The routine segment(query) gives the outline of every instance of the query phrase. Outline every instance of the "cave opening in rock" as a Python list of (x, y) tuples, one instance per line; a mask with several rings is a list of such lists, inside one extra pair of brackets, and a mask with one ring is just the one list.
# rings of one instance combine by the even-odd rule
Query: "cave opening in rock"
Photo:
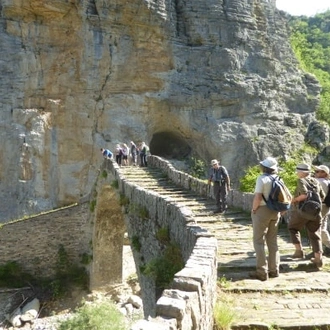
[(181, 159), (185, 158), (191, 154), (191, 148), (188, 144), (183, 138), (176, 134), (171, 132), (160, 132), (154, 134), (151, 140), (150, 145), (150, 150), (151, 154), (166, 158), (177, 159)]

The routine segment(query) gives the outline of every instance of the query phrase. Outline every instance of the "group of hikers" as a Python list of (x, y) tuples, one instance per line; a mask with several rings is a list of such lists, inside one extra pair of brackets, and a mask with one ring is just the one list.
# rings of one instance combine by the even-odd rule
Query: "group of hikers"
[[(330, 255), (330, 237), (327, 226), (330, 202), (330, 184), (329, 167), (325, 165), (314, 166), (314, 171), (309, 164), (301, 163), (296, 166), (297, 184), (293, 197), (278, 175), (278, 163), (274, 157), (268, 157), (259, 163), (261, 172), (256, 181), (251, 212), (253, 231), (253, 241), (256, 257), (256, 271), (249, 273), (249, 277), (263, 281), (279, 276), (280, 262), (280, 257), (277, 240), (278, 230), (281, 219), (286, 218), (291, 241), (296, 249), (290, 259), (306, 259), (306, 254), (302, 246), (301, 231), (306, 229), (312, 250), (311, 263), (319, 270), (324, 264), (323, 254)], [(213, 213), (224, 213), (227, 208), (227, 194), (230, 189), (230, 180), (228, 172), (224, 166), (220, 165), (220, 161), (215, 159), (211, 161), (211, 167), (208, 180), (209, 184), (213, 183), (213, 192), (216, 203), (216, 209)], [(286, 191), (288, 201), (284, 210), (278, 209), (274, 206), (273, 193), (276, 189), (274, 182), (279, 182), (279, 186)], [(268, 249), (268, 257), (266, 256), (265, 245)]]
[[(325, 165), (314, 166), (314, 171), (309, 164), (301, 163), (296, 166), (297, 183), (296, 188), (290, 202), (288, 211), (280, 211), (269, 207), (268, 201), (275, 180), (280, 180), (278, 176), (278, 164), (275, 158), (269, 157), (260, 162), (260, 166), (262, 173), (257, 179), (255, 187), (254, 196), (251, 213), (253, 228), (253, 242), (256, 255), (256, 271), (249, 273), (250, 277), (263, 281), (279, 276), (280, 262), (280, 257), (277, 240), (278, 229), (280, 217), (287, 212), (288, 226), (290, 237), (295, 249), (291, 259), (306, 259), (306, 254), (303, 248), (301, 236), (301, 231), (305, 228), (307, 232), (310, 245), (312, 249), (312, 254), (310, 260), (316, 269), (321, 269), (324, 263), (323, 257), (324, 253), (328, 254), (330, 250), (330, 237), (327, 228), (327, 223), (329, 212), (329, 189), (330, 185), (329, 174), (329, 168)], [(266, 243), (268, 250), (268, 258), (266, 257), (265, 248)]]
[[(259, 163), (261, 172), (256, 181), (251, 212), (253, 231), (253, 241), (256, 257), (256, 271), (250, 273), (249, 277), (263, 281), (279, 276), (280, 264), (280, 257), (277, 240), (278, 231), (280, 220), (285, 216), (287, 220), (290, 237), (295, 249), (291, 259), (305, 259), (306, 255), (301, 241), (301, 232), (305, 227), (312, 250), (311, 263), (318, 269), (323, 267), (323, 254), (330, 255), (330, 237), (327, 226), (330, 202), (330, 175), (329, 167), (325, 165), (314, 166), (314, 171), (309, 164), (301, 163), (296, 166), (297, 184), (293, 197), (277, 174), (279, 170), (277, 159), (268, 157)], [(213, 184), (213, 192), (217, 209), (213, 212), (223, 214), (227, 208), (227, 195), (230, 190), (230, 179), (227, 169), (221, 165), (219, 160), (212, 159), (207, 183)], [(109, 149), (100, 149), (105, 158), (114, 158), (119, 165), (128, 166), (130, 158), (133, 166), (137, 165), (137, 158), (140, 157), (140, 166), (147, 166), (147, 158), (149, 154), (149, 148), (143, 141), (137, 145), (132, 140), (129, 147), (125, 144), (117, 144), (114, 155)], [(286, 188), (288, 201), (287, 209), (278, 209), (269, 203), (276, 185), (273, 183), (278, 183)], [(268, 257), (266, 256), (265, 245), (268, 249)]]
[[(143, 142), (136, 144), (132, 141), (130, 141), (129, 146), (126, 143), (116, 144), (115, 151), (113, 152), (108, 149), (101, 148), (101, 152), (104, 158), (111, 159), (115, 159), (115, 160), (119, 166), (128, 166), (132, 164), (134, 166), (140, 165), (142, 167), (147, 167), (148, 163), (147, 164), (147, 159), (150, 154), (149, 147), (145, 142)], [(140, 161), (138, 165), (138, 157)]]

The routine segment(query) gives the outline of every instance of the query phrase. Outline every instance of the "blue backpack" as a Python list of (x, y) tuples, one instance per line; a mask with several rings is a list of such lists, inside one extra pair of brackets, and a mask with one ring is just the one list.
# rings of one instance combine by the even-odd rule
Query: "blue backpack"
[(264, 196), (265, 195), (262, 196), (268, 208), (275, 211), (282, 212), (289, 210), (291, 204), (292, 196), (288, 189), (285, 185), (284, 183), (279, 176), (274, 177), (270, 175), (269, 176), (272, 181), (272, 185), (270, 193), (267, 200)]

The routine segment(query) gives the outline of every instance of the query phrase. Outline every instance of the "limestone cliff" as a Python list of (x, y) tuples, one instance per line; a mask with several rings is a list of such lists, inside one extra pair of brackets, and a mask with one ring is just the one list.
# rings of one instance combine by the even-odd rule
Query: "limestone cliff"
[(115, 143), (143, 140), (150, 144), (152, 153), (167, 156), (193, 153), (208, 162), (214, 158), (221, 158), (224, 165), (228, 167), (234, 183), (247, 165), (254, 164), (267, 155), (282, 156), (295, 149), (302, 141), (318, 104), (320, 87), (314, 78), (301, 72), (289, 46), (285, 16), (275, 8), (275, 0), (6, 0), (2, 0), (0, 22), (0, 89), (1, 179), (0, 217), (2, 221), (75, 202), (89, 194), (101, 161), (100, 147), (114, 148)]

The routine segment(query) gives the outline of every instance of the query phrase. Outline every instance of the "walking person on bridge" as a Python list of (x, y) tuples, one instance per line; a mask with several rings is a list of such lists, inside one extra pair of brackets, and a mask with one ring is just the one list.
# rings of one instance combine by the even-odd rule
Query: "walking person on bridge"
[(214, 195), (216, 202), (216, 209), (213, 213), (224, 213), (227, 208), (227, 195), (230, 188), (230, 178), (227, 170), (224, 166), (220, 165), (220, 161), (213, 159), (211, 162), (211, 167), (208, 182), (210, 185), (213, 181), (213, 189)]
[[(256, 255), (256, 271), (249, 273), (249, 277), (255, 279), (262, 281), (279, 276), (279, 270), (280, 258), (277, 240), (278, 229), (280, 217), (280, 213), (267, 207), (263, 196), (269, 196), (273, 181), (271, 177), (275, 177), (278, 170), (278, 164), (275, 158), (269, 157), (260, 162), (260, 167), (263, 173), (257, 178), (256, 182), (251, 214), (253, 229), (253, 243)], [(268, 261), (267, 259), (265, 251), (265, 241), (268, 248)]]
[[(321, 227), (321, 235), (322, 243), (325, 247), (324, 252), (325, 255), (330, 255), (330, 237), (327, 226), (328, 226), (329, 208), (325, 202), (323, 202), (322, 207), (321, 216), (322, 214)], [(330, 170), (328, 169), (330, 168), (325, 165), (321, 165), (319, 166), (315, 166), (315, 177), (320, 183), (326, 195), (326, 196), (330, 193), (329, 189), (330, 185), (330, 180), (329, 176)]]
[(321, 228), (321, 213), (314, 220), (303, 216), (303, 214), (299, 212), (299, 204), (307, 199), (307, 195), (310, 189), (309, 187), (314, 185), (322, 201), (325, 196), (325, 194), (318, 180), (310, 176), (311, 168), (308, 164), (303, 163), (297, 165), (296, 169), (297, 177), (298, 175), (297, 185), (292, 202), (291, 214), (288, 226), (292, 242), (296, 248), (292, 258), (303, 259), (305, 258), (305, 253), (302, 246), (300, 230), (306, 228), (314, 256), (311, 260), (316, 266), (317, 268), (321, 268), (323, 265), (322, 255), (323, 251), (322, 249)]

